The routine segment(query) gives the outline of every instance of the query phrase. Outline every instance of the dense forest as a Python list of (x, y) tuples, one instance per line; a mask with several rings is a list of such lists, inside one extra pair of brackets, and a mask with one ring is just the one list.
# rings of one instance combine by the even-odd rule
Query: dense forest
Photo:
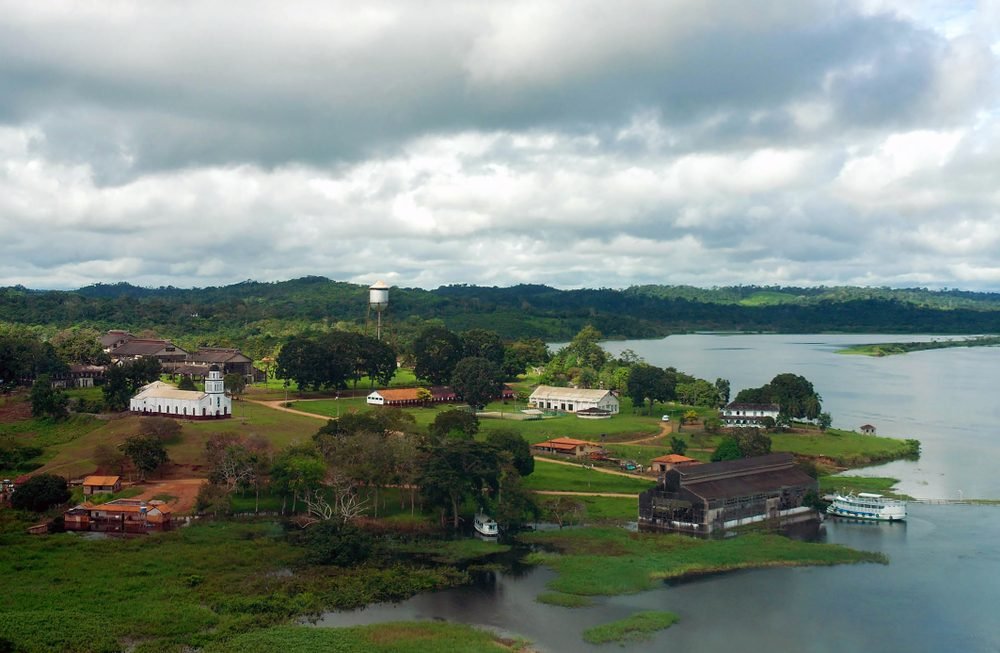
[[(848, 331), (853, 332), (986, 334), (1000, 332), (1000, 293), (979, 293), (955, 290), (824, 287), (809, 288), (742, 286), (706, 289), (687, 286), (637, 286), (624, 289), (561, 290), (541, 285), (519, 285), (506, 288), (456, 285), (434, 289), (392, 288), (388, 318), (389, 336), (404, 345), (426, 322), (443, 324), (456, 332), (485, 327), (507, 338), (539, 337), (548, 340), (567, 340), (589, 323), (611, 338), (657, 337), (694, 330), (802, 332)], [(257, 356), (269, 353), (292, 335), (334, 329), (357, 330), (365, 325), (367, 287), (318, 277), (307, 277), (289, 281), (268, 283), (248, 281), (228, 286), (188, 289), (169, 287), (145, 288), (124, 284), (99, 284), (72, 291), (37, 291), (18, 286), (0, 289), (0, 322), (32, 326), (44, 332), (74, 326), (153, 332), (188, 346), (234, 344)]]

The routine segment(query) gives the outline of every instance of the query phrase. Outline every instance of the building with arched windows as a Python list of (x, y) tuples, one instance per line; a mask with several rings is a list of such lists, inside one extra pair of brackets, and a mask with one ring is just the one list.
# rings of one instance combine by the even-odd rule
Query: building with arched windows
[(232, 417), (232, 399), (225, 394), (222, 374), (218, 367), (213, 364), (206, 379), (204, 392), (179, 390), (172, 385), (158, 381), (146, 385), (130, 401), (130, 410), (133, 414), (161, 416), (192, 419), (219, 419)]

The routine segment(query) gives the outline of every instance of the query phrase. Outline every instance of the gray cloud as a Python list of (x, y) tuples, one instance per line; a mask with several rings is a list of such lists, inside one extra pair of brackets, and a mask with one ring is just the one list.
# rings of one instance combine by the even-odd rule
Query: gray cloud
[(639, 2), (627, 9), (607, 3), (401, 3), (272, 5), (268, 3), (180, 3), (91, 7), (5, 3), (0, 41), (0, 282), (59, 288), (120, 279), (144, 284), (205, 285), (316, 274), (362, 282), (379, 276), (401, 285), (540, 282), (561, 286), (624, 286), (634, 283), (862, 283), (1000, 288), (1000, 196), (994, 191), (999, 149), (996, 36), (977, 13), (938, 24), (939, 14), (868, 2), (856, 7), (804, 2), (719, 3)]

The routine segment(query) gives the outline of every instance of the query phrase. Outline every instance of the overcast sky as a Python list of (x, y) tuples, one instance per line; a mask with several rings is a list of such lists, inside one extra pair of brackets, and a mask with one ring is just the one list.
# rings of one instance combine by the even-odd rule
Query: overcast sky
[(190, 287), (322, 275), (338, 280), (431, 288), (450, 283), (507, 285), (529, 281), (563, 287), (623, 287), (639, 283), (929, 286), (1000, 290), (1000, 3), (951, 1), (672, 1), (338, 2), (0, 0), (0, 285), (69, 289), (100, 281)]

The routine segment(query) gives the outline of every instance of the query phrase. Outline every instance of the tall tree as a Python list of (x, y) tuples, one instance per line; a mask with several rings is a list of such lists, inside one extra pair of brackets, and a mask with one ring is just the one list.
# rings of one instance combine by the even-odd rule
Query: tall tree
[(645, 401), (649, 401), (648, 414), (652, 414), (656, 401), (664, 402), (673, 399), (675, 387), (671, 375), (665, 370), (644, 363), (636, 365), (631, 369), (628, 380), (628, 392), (633, 401), (633, 406), (642, 406)]
[(413, 352), (415, 361), (414, 372), (417, 378), (426, 380), (433, 384), (440, 385), (446, 384), (450, 381), (456, 365), (462, 357), (463, 349), (461, 339), (447, 328), (433, 326), (423, 330), (413, 343)]
[(32, 415), (36, 417), (50, 417), (56, 420), (61, 420), (68, 417), (68, 397), (62, 391), (53, 388), (51, 378), (46, 373), (37, 377), (32, 387), (30, 396)]
[(432, 440), (438, 442), (450, 436), (460, 439), (472, 439), (479, 430), (480, 423), (478, 417), (469, 411), (457, 409), (451, 409), (438, 414), (428, 429)]
[(18, 488), (11, 498), (11, 506), (17, 509), (41, 512), (70, 500), (71, 494), (67, 487), (66, 479), (53, 474), (40, 474), (30, 478)]
[(534, 460), (529, 444), (518, 432), (511, 429), (495, 429), (488, 432), (486, 436), (486, 443), (493, 447), (500, 452), (507, 452), (510, 456), (511, 463), (520, 476), (527, 476), (534, 472)]
[(456, 394), (469, 405), (475, 409), (485, 405), (492, 400), (500, 396), (503, 388), (503, 382), (501, 372), (498, 366), (485, 358), (473, 357), (462, 358), (456, 365), (451, 380), (451, 385)]
[(731, 387), (729, 380), (720, 377), (716, 379), (715, 384), (718, 394), (719, 405), (724, 406), (728, 404), (730, 399)]
[(784, 373), (775, 376), (769, 383), (759, 388), (749, 388), (740, 391), (736, 398), (737, 402), (756, 403), (775, 403), (779, 405), (781, 412), (792, 418), (816, 419), (821, 411), (821, 397), (815, 390), (811, 382), (801, 376), (790, 373)]
[(162, 371), (162, 366), (156, 358), (141, 358), (118, 366), (113, 366), (107, 371), (105, 384), (102, 390), (107, 406), (112, 410), (124, 410), (128, 407), (130, 398), (139, 391), (141, 387), (158, 379)]
[(475, 441), (447, 439), (437, 445), (433, 445), (427, 449), (419, 482), (422, 494), (430, 504), (442, 508), (442, 515), (450, 510), (454, 529), (459, 527), (460, 507), (464, 500), (471, 497), (480, 502), (484, 501), (487, 493), (498, 489), (500, 469), (495, 450), (484, 443)]
[(73, 364), (104, 365), (110, 363), (110, 357), (103, 351), (100, 341), (101, 333), (95, 329), (75, 327), (57, 332), (50, 341), (59, 357), (67, 364)]
[(505, 353), (505, 347), (499, 335), (495, 332), (484, 329), (474, 329), (463, 332), (460, 337), (463, 349), (463, 358), (474, 357), (483, 358), (492, 362), (499, 368), (503, 365)]

